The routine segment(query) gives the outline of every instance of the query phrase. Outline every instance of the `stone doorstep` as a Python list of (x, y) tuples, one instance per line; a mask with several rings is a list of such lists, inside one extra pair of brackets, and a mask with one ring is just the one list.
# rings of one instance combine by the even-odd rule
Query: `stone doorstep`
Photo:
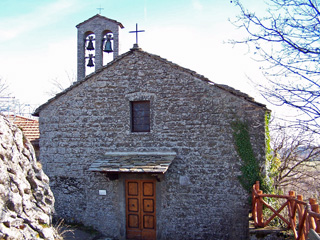
[[(256, 236), (258, 238), (264, 239), (264, 237), (268, 238), (269, 235), (272, 235), (279, 236), (279, 239), (283, 239), (294, 240), (292, 230), (289, 230), (281, 228), (268, 226), (264, 228), (256, 228), (254, 227), (254, 223), (250, 215), (249, 214), (250, 219), (249, 224), (249, 231), (250, 239), (252, 239), (252, 236)], [(312, 229), (311, 228), (308, 236), (308, 240), (320, 240), (320, 234), (318, 234)], [(292, 237), (292, 238), (289, 237), (293, 236)]]
[(264, 240), (262, 239), (282, 240), (286, 239), (287, 240), (294, 240), (294, 237), (292, 231), (290, 230), (285, 229), (277, 227), (268, 226), (264, 228), (255, 228), (254, 225), (252, 218), (250, 218), (249, 223), (249, 232), (250, 240), (256, 240), (254, 239)]
[(320, 240), (320, 238), (319, 234), (312, 229), (310, 229), (308, 236), (308, 240)]

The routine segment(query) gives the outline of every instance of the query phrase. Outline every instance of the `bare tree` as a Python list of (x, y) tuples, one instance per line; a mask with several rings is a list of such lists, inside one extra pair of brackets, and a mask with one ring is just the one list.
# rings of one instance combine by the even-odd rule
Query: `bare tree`
[(37, 105), (22, 103), (15, 97), (13, 95), (11, 91), (10, 90), (9, 84), (1, 77), (0, 78), (0, 111), (2, 114), (9, 115), (18, 115), (32, 118), (31, 114), (35, 109)]
[(76, 77), (75, 74), (70, 74), (70, 73), (66, 71), (66, 78), (60, 79), (57, 78), (57, 77), (51, 80), (50, 82), (52, 86), (52, 88), (47, 93), (48, 95), (52, 97), (56, 95), (58, 93), (64, 90), (74, 83), (76, 81)]
[(296, 119), (293, 125), (302, 126), (306, 129), (310, 129), (315, 132), (320, 133), (320, 104), (319, 100), (320, 94), (320, 70), (319, 66), (320, 56), (320, 17), (319, 0), (267, 0), (268, 8), (263, 16), (257, 16), (255, 13), (248, 10), (241, 4), (241, 0), (236, 0), (235, 3), (239, 8), (240, 12), (233, 24), (247, 32), (249, 38), (238, 40), (231, 40), (232, 44), (243, 43), (248, 44), (250, 50), (258, 61), (264, 61), (262, 69), (269, 83), (268, 86), (260, 84), (260, 89), (264, 97), (271, 103), (279, 106), (286, 105), (298, 110), (301, 113)]
[(9, 91), (9, 85), (1, 76), (0, 79), (0, 97), (8, 97), (11, 93)]
[(11, 93), (9, 90), (9, 85), (1, 76), (0, 78), (0, 112), (3, 113), (11, 113), (16, 106), (16, 100), (12, 95), (11, 97)]
[(273, 176), (274, 186), (277, 191), (282, 191), (295, 190), (298, 194), (302, 194), (306, 197), (315, 197), (319, 198), (320, 184), (320, 168), (319, 164), (320, 160), (320, 147), (315, 140), (312, 135), (302, 130), (297, 132), (296, 129), (292, 129), (280, 127), (277, 127), (274, 132), (273, 137), (271, 142), (274, 156), (273, 157), (278, 159), (280, 163), (277, 169)]

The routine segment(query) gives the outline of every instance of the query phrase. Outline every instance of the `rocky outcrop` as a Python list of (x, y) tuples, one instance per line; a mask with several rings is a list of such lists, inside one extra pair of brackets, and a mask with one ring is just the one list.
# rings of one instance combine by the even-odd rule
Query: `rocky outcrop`
[(49, 180), (42, 170), (41, 165), (35, 158), (35, 153), (31, 144), (25, 137), (20, 129), (9, 121), (4, 116), (0, 115), (0, 239), (53, 239), (58, 239), (56, 232), (51, 225), (51, 218), (54, 208), (54, 197), (49, 186)]

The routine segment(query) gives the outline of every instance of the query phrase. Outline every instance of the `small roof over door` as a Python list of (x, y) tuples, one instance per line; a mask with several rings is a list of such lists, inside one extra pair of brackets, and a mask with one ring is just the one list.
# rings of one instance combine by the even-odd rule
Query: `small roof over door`
[(89, 171), (99, 172), (114, 173), (158, 173), (164, 174), (168, 169), (172, 162), (176, 156), (176, 152), (107, 152), (103, 158), (104, 159), (94, 161), (89, 168)]

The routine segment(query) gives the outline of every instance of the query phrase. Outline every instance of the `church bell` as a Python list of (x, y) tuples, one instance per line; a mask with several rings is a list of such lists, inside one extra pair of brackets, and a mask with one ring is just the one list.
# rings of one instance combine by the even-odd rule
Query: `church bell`
[(112, 48), (111, 41), (112, 40), (111, 35), (107, 35), (106, 41), (105, 44), (103, 51), (108, 53), (113, 52)]
[(91, 36), (90, 35), (88, 45), (86, 49), (89, 50), (89, 51), (94, 50), (93, 41), (93, 37)]
[(89, 54), (89, 60), (87, 66), (89, 67), (93, 67), (94, 66), (93, 59), (93, 54)]

